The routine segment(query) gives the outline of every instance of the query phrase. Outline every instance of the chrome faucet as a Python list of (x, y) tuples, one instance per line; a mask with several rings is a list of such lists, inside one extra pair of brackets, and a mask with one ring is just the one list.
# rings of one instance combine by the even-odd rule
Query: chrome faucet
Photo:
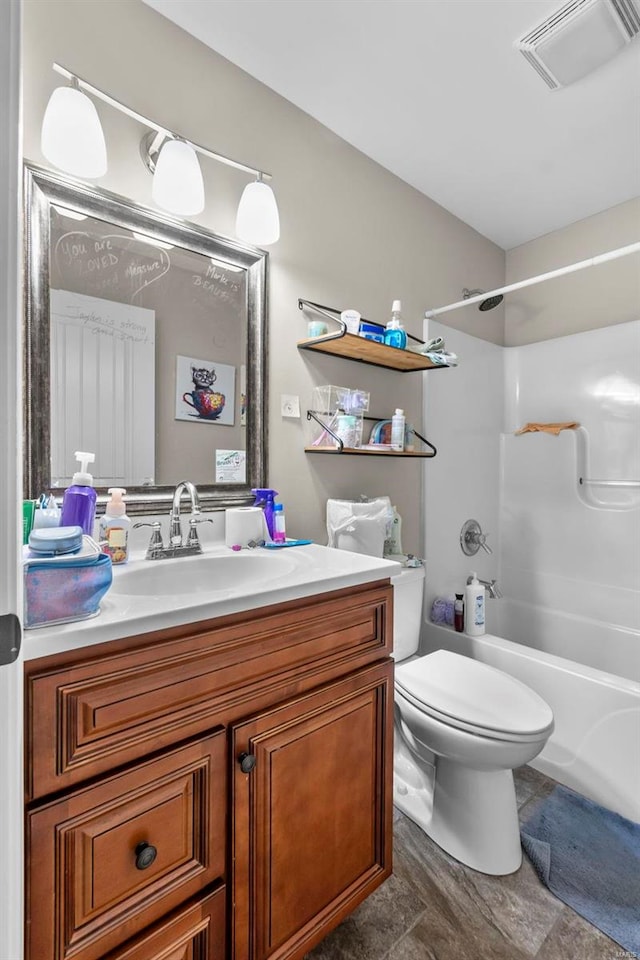
[(501, 599), (503, 595), (497, 583), (496, 578), (489, 581), (478, 578), (480, 584), (484, 586), (490, 598), (495, 599)]
[[(191, 481), (183, 481), (177, 485), (174, 492), (171, 512), (170, 517), (170, 524), (169, 537), (171, 546), (177, 546), (182, 545), (183, 541), (180, 514), (180, 509), (181, 499), (184, 492), (188, 492), (191, 502), (191, 511), (192, 519), (196, 517), (200, 514), (200, 507), (197, 489)], [(196, 541), (197, 539), (197, 529), (196, 532)]]
[[(135, 523), (134, 528), (149, 526), (153, 529), (146, 554), (146, 559), (154, 560), (196, 555), (202, 553), (202, 547), (198, 535), (197, 526), (201, 523), (213, 523), (213, 519), (200, 517), (200, 507), (199, 498), (196, 486), (191, 481), (183, 481), (177, 485), (174, 492), (169, 527), (169, 544), (165, 547), (163, 541), (160, 521)], [(189, 494), (191, 505), (191, 515), (189, 521), (189, 532), (187, 538), (183, 538), (180, 510), (182, 496), (185, 491)]]

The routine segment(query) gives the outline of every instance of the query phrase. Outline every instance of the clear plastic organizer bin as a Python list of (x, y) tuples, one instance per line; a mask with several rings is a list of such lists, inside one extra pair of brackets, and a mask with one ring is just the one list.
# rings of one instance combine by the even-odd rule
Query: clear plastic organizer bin
[(322, 421), (322, 425), (313, 419), (308, 420), (308, 435), (307, 442), (309, 446), (328, 446), (335, 447), (339, 445), (331, 434), (341, 439), (345, 447), (358, 447), (362, 444), (363, 428), (363, 416), (369, 409), (369, 393), (356, 388), (344, 387), (332, 385), (324, 385), (313, 388), (310, 410)]

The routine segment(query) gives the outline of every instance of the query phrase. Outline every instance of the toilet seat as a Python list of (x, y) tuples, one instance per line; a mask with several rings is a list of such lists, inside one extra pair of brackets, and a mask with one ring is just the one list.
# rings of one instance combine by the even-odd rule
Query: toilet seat
[(549, 735), (553, 727), (553, 714), (548, 704), (531, 689), (513, 677), (485, 664), (445, 650), (439, 650), (396, 666), (395, 681), (397, 692), (418, 709), (447, 725), (484, 737), (512, 742), (534, 742)]

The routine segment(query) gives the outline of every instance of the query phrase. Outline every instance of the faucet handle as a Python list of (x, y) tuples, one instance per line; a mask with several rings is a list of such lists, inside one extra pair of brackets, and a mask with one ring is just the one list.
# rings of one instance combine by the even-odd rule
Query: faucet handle
[(152, 527), (152, 532), (147, 550), (147, 558), (151, 558), (152, 554), (156, 554), (164, 549), (161, 527), (160, 521), (154, 521), (152, 522), (138, 522), (133, 525), (133, 528), (148, 527)]
[(200, 543), (197, 528), (198, 524), (205, 523), (214, 523), (213, 519), (207, 518), (199, 518), (192, 515), (189, 521), (189, 532), (187, 541), (187, 545), (200, 547)]
[(475, 519), (469, 519), (463, 524), (460, 535), (460, 545), (463, 552), (467, 556), (474, 556), (481, 546), (488, 554), (492, 554), (492, 550), (486, 542), (487, 536), (482, 530), (480, 524)]
[(482, 533), (477, 536), (476, 541), (488, 554), (492, 554), (492, 550), (486, 542), (487, 534)]

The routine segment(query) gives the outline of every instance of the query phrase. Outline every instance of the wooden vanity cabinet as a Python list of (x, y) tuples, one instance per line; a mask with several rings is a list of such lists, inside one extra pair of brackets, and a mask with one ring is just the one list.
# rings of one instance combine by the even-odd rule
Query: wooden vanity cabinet
[(391, 873), (393, 712), (393, 668), (391, 652), (392, 592), (387, 580), (26, 662), (26, 960), (295, 960), (299, 960)]

